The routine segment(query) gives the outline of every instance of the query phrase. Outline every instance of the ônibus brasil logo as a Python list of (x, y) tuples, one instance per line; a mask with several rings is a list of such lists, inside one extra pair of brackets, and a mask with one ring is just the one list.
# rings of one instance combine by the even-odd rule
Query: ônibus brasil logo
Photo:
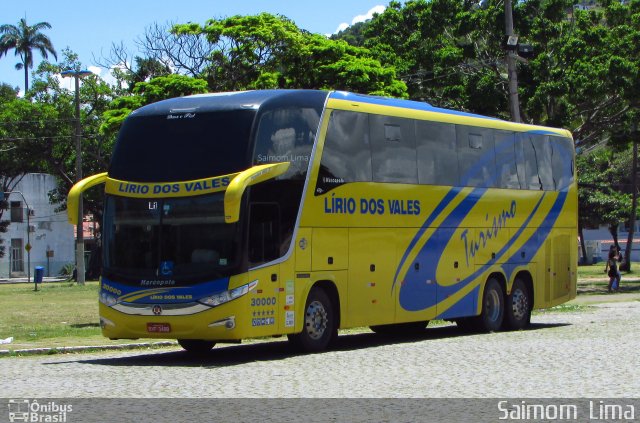
[(32, 400), (22, 399), (12, 399), (8, 401), (9, 419), (10, 423), (19, 422), (39, 422), (62, 423), (67, 422), (67, 414), (72, 412), (72, 404), (60, 404), (54, 401), (50, 401), (41, 403), (36, 399)]

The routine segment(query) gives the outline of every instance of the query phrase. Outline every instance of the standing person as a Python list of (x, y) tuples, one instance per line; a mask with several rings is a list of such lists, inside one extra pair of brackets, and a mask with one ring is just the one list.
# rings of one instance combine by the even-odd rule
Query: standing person
[[(612, 287), (614, 286), (614, 282), (618, 282), (619, 273), (618, 272), (618, 263), (616, 251), (614, 249), (610, 249), (607, 261), (604, 272), (609, 276), (608, 292), (612, 292)], [(615, 288), (617, 289), (618, 284)]]
[(621, 271), (620, 266), (623, 260), (623, 255), (622, 255), (619, 247), (613, 244), (610, 248), (610, 252), (614, 252), (614, 257), (617, 262), (617, 272), (616, 279), (613, 284), (611, 288), (615, 291), (618, 291), (620, 287), (621, 279)]

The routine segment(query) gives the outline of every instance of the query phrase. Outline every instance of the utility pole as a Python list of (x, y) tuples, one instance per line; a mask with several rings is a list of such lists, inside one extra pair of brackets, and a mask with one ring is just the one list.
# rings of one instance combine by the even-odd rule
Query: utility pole
[[(61, 73), (62, 77), (73, 77), (75, 81), (75, 138), (76, 160), (76, 183), (82, 179), (82, 167), (81, 144), (82, 131), (80, 117), (79, 81), (83, 77), (93, 74), (87, 70), (69, 70)], [(81, 195), (78, 204), (78, 223), (76, 229), (76, 279), (79, 285), (85, 285), (84, 242), (83, 231), (83, 200)]]
[(637, 124), (634, 122), (632, 126), (631, 134), (633, 141), (632, 173), (632, 207), (628, 222), (629, 226), (628, 236), (625, 251), (624, 261), (620, 266), (620, 270), (629, 271), (631, 270), (631, 255), (635, 230), (635, 224), (637, 217), (638, 187), (637, 185), (638, 173), (638, 144), (639, 134)]
[(518, 41), (516, 36), (514, 36), (512, 5), (511, 0), (505, 0), (505, 31), (508, 39), (507, 44), (507, 58), (508, 80), (509, 96), (510, 110), (512, 121), (517, 122), (522, 122), (520, 114), (516, 62)]

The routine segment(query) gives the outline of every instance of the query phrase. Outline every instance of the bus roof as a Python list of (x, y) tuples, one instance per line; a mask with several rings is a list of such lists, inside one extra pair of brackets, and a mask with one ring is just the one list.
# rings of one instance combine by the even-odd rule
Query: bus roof
[(134, 111), (133, 116), (140, 116), (173, 113), (187, 113), (192, 109), (202, 113), (218, 111), (250, 109), (257, 110), (265, 103), (279, 100), (294, 103), (307, 100), (311, 97), (325, 96), (329, 93), (316, 90), (295, 90), (275, 89), (273, 90), (264, 90), (229, 92), (200, 94), (173, 98), (146, 105)]
[(338, 91), (331, 92), (330, 98), (384, 106), (397, 107), (408, 109), (441, 113), (486, 119), (497, 119), (489, 117), (466, 112), (440, 108), (433, 106), (427, 102), (423, 102), (376, 96), (351, 93), (352, 92)]
[(343, 91), (331, 91), (292, 89), (273, 89), (269, 90), (258, 90), (201, 94), (168, 99), (147, 105), (134, 111), (131, 117), (179, 113), (187, 113), (192, 110), (201, 113), (219, 111), (242, 110), (257, 110), (268, 103), (274, 105), (292, 105), (312, 102), (316, 105), (328, 96), (329, 103), (334, 105), (338, 103), (349, 104), (354, 107), (359, 105), (359, 111), (371, 111), (375, 112), (397, 110), (391, 114), (404, 114), (406, 110), (411, 115), (419, 116), (432, 115), (450, 122), (484, 126), (507, 130), (524, 131), (534, 133), (560, 135), (571, 137), (570, 133), (562, 129), (535, 125), (515, 123), (492, 117), (460, 111), (436, 107), (426, 102), (407, 100), (360, 94)]
[(425, 102), (358, 94), (341, 91), (330, 92), (328, 106), (348, 110), (376, 113), (389, 114), (401, 117), (406, 117), (422, 119), (426, 117), (440, 121), (457, 124), (462, 124), (522, 132), (571, 137), (570, 132), (564, 129), (513, 122), (487, 116), (437, 107)]

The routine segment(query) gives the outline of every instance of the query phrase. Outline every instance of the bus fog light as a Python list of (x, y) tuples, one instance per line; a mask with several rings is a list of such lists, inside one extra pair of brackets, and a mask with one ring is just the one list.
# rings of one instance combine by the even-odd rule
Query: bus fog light
[(114, 322), (110, 321), (110, 320), (103, 317), (100, 317), (100, 326), (103, 330), (104, 329), (107, 327), (114, 327), (116, 326)]
[(208, 325), (208, 327), (219, 327), (223, 326), (228, 329), (232, 329), (235, 328), (235, 316), (228, 316), (230, 317), (213, 322)]

